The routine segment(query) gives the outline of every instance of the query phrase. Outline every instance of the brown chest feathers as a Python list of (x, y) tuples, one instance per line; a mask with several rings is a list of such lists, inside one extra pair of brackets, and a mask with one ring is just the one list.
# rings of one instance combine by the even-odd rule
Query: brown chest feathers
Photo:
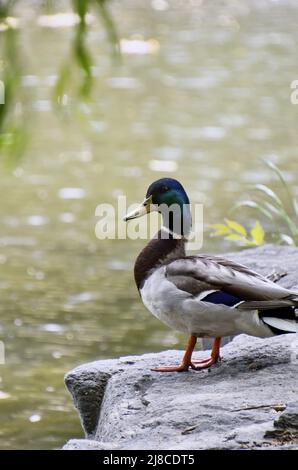
[(159, 231), (157, 235), (152, 239), (150, 241), (145, 248), (141, 251), (136, 260), (134, 268), (134, 275), (137, 288), (140, 290), (153, 268), (154, 268), (166, 261), (172, 260), (181, 257), (185, 256), (185, 239), (182, 238), (176, 239), (169, 235), (168, 238), (161, 238), (161, 231)]

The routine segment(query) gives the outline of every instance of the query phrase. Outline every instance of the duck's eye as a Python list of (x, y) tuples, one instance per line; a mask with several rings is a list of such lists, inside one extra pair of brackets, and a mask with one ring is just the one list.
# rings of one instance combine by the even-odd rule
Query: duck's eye
[(161, 188), (161, 192), (163, 193), (168, 191), (170, 189), (166, 186), (162, 186)]

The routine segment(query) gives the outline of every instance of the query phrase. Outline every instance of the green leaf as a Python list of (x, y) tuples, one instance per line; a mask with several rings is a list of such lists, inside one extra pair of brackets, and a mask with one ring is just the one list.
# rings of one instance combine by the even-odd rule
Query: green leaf
[(272, 189), (265, 185), (261, 184), (258, 184), (254, 186), (254, 189), (259, 191), (263, 193), (273, 200), (278, 206), (283, 207), (283, 203), (282, 202), (275, 192)]
[(225, 219), (227, 225), (233, 230), (239, 234), (243, 236), (246, 236), (247, 234), (245, 227), (244, 227), (239, 223), (233, 220)]
[(257, 221), (255, 225), (251, 230), (250, 233), (252, 238), (256, 245), (260, 245), (264, 243), (265, 235), (265, 233), (263, 228), (259, 222)]
[(289, 202), (291, 203), (295, 214), (296, 215), (298, 216), (298, 210), (297, 201), (296, 201), (294, 196), (293, 195), (290, 187), (289, 184), (284, 177), (283, 173), (281, 171), (274, 163), (270, 161), (264, 160), (264, 163), (272, 170), (273, 170), (278, 177), (281, 182), (286, 190)]
[(280, 169), (272, 162), (268, 160), (263, 160), (266, 165), (272, 170), (274, 171), (280, 180), (286, 188), (288, 188), (288, 184), (285, 179)]
[(274, 215), (279, 216), (281, 215), (280, 211), (281, 210), (269, 202), (265, 201), (264, 204), (267, 210), (271, 212), (272, 215), (271, 220), (272, 220)]
[(250, 200), (245, 200), (234, 205), (230, 211), (231, 213), (239, 209), (240, 208), (246, 207), (258, 210), (260, 212), (272, 221), (273, 218), (270, 212), (267, 210), (260, 204), (254, 201)]

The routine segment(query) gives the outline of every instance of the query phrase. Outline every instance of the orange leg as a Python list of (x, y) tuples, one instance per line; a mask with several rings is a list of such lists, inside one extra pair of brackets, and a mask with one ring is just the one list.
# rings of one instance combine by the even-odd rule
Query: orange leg
[(214, 364), (221, 361), (220, 352), (220, 346), (221, 338), (217, 336), (214, 341), (212, 346), (211, 357), (207, 359), (197, 361), (193, 361), (190, 365), (194, 370), (199, 370), (211, 367)]
[(186, 350), (181, 363), (179, 366), (174, 366), (155, 368), (157, 369), (152, 369), (152, 371), (163, 372), (181, 372), (188, 371), (188, 370), (191, 365), (191, 359), (193, 351), (197, 341), (197, 337), (193, 336), (190, 336), (188, 342)]
[(221, 338), (215, 338), (212, 346), (211, 357), (207, 359), (196, 361), (191, 361), (192, 354), (195, 347), (198, 338), (194, 336), (190, 336), (188, 342), (186, 350), (181, 363), (179, 366), (173, 366), (163, 367), (152, 369), (152, 371), (163, 372), (186, 372), (190, 368), (195, 370), (199, 370), (211, 367), (214, 364), (221, 360), (220, 355), (220, 346)]

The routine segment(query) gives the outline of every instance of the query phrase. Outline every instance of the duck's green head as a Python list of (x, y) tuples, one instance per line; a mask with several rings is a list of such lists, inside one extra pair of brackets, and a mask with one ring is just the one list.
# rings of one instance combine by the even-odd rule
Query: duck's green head
[(146, 194), (146, 198), (152, 198), (152, 204), (158, 206), (162, 204), (169, 206), (173, 204), (177, 204), (181, 206), (189, 204), (189, 200), (187, 195), (181, 183), (175, 179), (169, 178), (161, 178), (150, 185), (148, 189)]
[(146, 196), (142, 204), (134, 211), (126, 215), (124, 219), (126, 221), (139, 217), (153, 211), (157, 211), (162, 214), (164, 226), (177, 234), (185, 235), (190, 232), (191, 224), (191, 217), (189, 205), (189, 199), (181, 183), (175, 179), (169, 178), (161, 178), (150, 185), (147, 191)]

